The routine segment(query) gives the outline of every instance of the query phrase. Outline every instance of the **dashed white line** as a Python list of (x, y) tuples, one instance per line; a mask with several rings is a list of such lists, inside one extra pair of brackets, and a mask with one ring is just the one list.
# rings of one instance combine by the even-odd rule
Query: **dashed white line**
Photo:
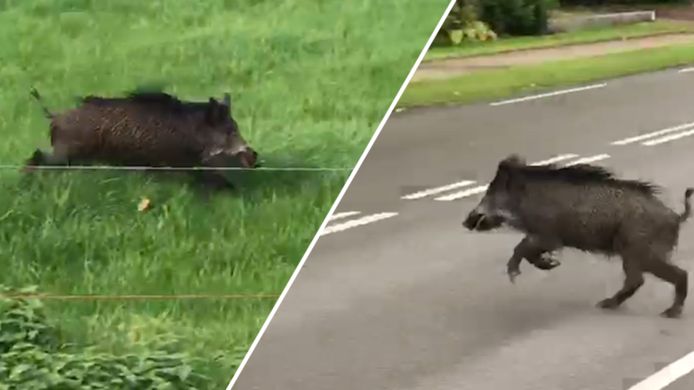
[(515, 103), (527, 101), (534, 100), (547, 97), (551, 97), (571, 93), (578, 92), (600, 88), (604, 87), (608, 84), (604, 83), (600, 83), (602, 84), (597, 84), (574, 88), (562, 90), (546, 93), (519, 98), (500, 101), (498, 102), (490, 103), (491, 106), (498, 106)]
[(334, 214), (328, 218), (331, 221), (341, 219), (352, 216), (360, 214), (360, 212), (358, 211), (349, 211), (345, 212), (342, 212)]
[(689, 136), (694, 135), (694, 129), (690, 129), (690, 130), (662, 137), (645, 142), (641, 144), (647, 146), (652, 146), (672, 141)]
[(475, 187), (462, 191), (439, 197), (435, 198), (436, 201), (450, 201), (485, 192), (489, 185), (483, 185)]
[(383, 220), (389, 218), (396, 216), (399, 213), (391, 212), (385, 212), (381, 213), (373, 214), (356, 219), (352, 220), (326, 227), (321, 231), (320, 235), (326, 235), (346, 230), (352, 228)]
[(690, 67), (688, 68), (684, 68), (679, 70), (678, 73), (683, 73), (694, 72), (694, 67)]
[(566, 160), (574, 158), (579, 157), (578, 155), (574, 154), (562, 154), (564, 155), (559, 155), (548, 159), (532, 163), (529, 165), (536, 166), (547, 165), (552, 164)]
[(664, 129), (641, 135), (627, 138), (621, 140), (615, 141), (610, 144), (614, 145), (625, 145), (655, 137), (690, 128), (694, 126), (694, 122), (691, 122)]
[(468, 186), (475, 183), (475, 181), (467, 180), (462, 181), (446, 185), (417, 192), (401, 197), (401, 199), (407, 200), (411, 200), (423, 198), (427, 196), (451, 190), (462, 187)]
[(679, 359), (642, 381), (629, 388), (628, 390), (662, 390), (680, 378), (693, 371), (694, 369), (694, 352), (690, 352), (690, 353)]
[(567, 164), (564, 165), (567, 166), (572, 166), (580, 164), (587, 164), (603, 160), (611, 157), (607, 154), (600, 154), (598, 155), (592, 156), (579, 159), (573, 161)]

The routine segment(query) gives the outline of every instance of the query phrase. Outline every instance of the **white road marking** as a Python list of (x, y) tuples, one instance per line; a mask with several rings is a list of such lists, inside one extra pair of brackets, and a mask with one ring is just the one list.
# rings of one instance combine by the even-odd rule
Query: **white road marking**
[[(451, 201), (475, 195), (486, 191), (489, 184), (485, 184), (464, 190), (435, 198), (436, 201)], [(529, 165), (537, 166), (551, 164), (579, 157), (579, 155), (573, 154), (561, 154), (548, 159), (532, 163)], [(578, 159), (564, 165), (565, 166), (570, 166), (580, 164), (586, 164), (610, 158), (610, 155), (606, 154), (601, 154)], [(451, 187), (459, 183), (455, 183), (448, 186)], [(442, 192), (442, 190), (437, 192)]]
[(458, 199), (466, 197), (485, 192), (489, 185), (483, 185), (475, 187), (462, 191), (439, 197), (435, 198), (436, 201), (449, 201)]
[(475, 181), (467, 180), (462, 181), (443, 186), (438, 187), (420, 191), (402, 197), (400, 198), (406, 200), (410, 200), (419, 199), (431, 195), (470, 185), (475, 183)]
[(652, 146), (672, 141), (689, 136), (694, 135), (694, 129), (690, 129), (690, 130), (658, 138), (642, 143), (642, 145), (648, 146)]
[(684, 68), (679, 70), (678, 73), (683, 73), (694, 72), (694, 67), (690, 67), (688, 68)]
[(385, 213), (380, 213), (368, 215), (360, 218), (329, 226), (323, 229), (320, 235), (325, 235), (346, 230), (355, 227), (364, 225), (382, 220), (396, 216), (399, 213), (391, 212), (383, 212)]
[(674, 362), (642, 381), (629, 388), (628, 390), (660, 390), (664, 389), (678, 379), (686, 375), (694, 370), (694, 352), (691, 352)]
[(548, 159), (532, 163), (529, 165), (536, 166), (547, 165), (552, 164), (569, 159), (575, 158), (580, 156), (574, 154), (562, 154), (564, 155), (559, 155)]
[(601, 154), (599, 155), (598, 155), (587, 157), (572, 161), (572, 162), (564, 165), (567, 167), (572, 166), (580, 164), (587, 164), (599, 161), (606, 159), (610, 157), (610, 155), (606, 154)]
[(515, 103), (527, 101), (534, 100), (547, 97), (551, 97), (571, 93), (578, 92), (600, 88), (604, 87), (608, 84), (604, 83), (600, 83), (602, 84), (597, 84), (581, 87), (557, 91), (535, 95), (528, 96), (520, 98), (513, 99), (490, 103), (491, 106), (498, 106)]
[(343, 212), (337, 213), (329, 217), (330, 222), (331, 221), (341, 219), (352, 216), (360, 214), (360, 212), (358, 211), (346, 211), (348, 212)]
[(668, 128), (645, 134), (637, 136), (631, 137), (616, 141), (612, 142), (611, 145), (619, 145), (619, 146), (641, 141), (647, 139), (682, 130), (687, 129), (694, 126), (694, 122), (692, 122)]

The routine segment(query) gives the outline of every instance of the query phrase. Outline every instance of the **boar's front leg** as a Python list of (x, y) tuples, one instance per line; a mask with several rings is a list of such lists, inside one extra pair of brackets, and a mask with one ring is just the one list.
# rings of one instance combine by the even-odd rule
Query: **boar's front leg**
[(514, 249), (513, 254), (507, 263), (507, 273), (512, 283), (514, 282), (516, 277), (520, 274), (520, 263), (525, 258), (538, 269), (546, 270), (550, 270), (560, 265), (559, 261), (555, 259), (548, 253), (556, 248), (536, 238), (527, 235)]

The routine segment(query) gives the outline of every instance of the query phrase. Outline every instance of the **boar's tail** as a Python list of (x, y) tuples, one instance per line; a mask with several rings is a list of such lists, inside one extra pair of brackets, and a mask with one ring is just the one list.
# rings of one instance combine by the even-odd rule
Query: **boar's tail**
[(31, 95), (36, 99), (44, 113), (45, 117), (49, 119), (53, 119), (54, 117), (53, 113), (50, 112), (45, 105), (40, 95), (36, 89), (32, 88), (30, 92)]
[(690, 198), (694, 192), (694, 188), (687, 188), (685, 192), (684, 201), (684, 211), (679, 215), (679, 219), (680, 223), (684, 222), (690, 217), (691, 213), (691, 209)]

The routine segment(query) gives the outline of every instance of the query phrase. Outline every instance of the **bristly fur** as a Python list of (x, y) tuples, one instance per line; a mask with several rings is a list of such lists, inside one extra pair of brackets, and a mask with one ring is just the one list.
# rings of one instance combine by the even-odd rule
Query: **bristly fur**
[[(210, 102), (191, 102), (183, 101), (173, 95), (161, 91), (153, 90), (135, 90), (127, 93), (125, 97), (117, 97), (111, 98), (89, 95), (80, 99), (83, 104), (110, 104), (116, 102), (131, 102), (149, 105), (163, 109), (167, 111), (176, 112), (180, 113), (185, 112), (204, 111), (210, 109)], [(223, 104), (221, 101), (219, 104)]]
[(647, 181), (618, 179), (612, 171), (602, 167), (586, 164), (581, 164), (565, 167), (560, 167), (554, 164), (540, 166), (530, 166), (528, 165), (517, 168), (522, 172), (535, 178), (549, 180), (561, 180), (572, 183), (579, 184), (595, 183), (596, 184), (606, 184), (618, 187), (626, 188), (638, 191), (647, 195), (657, 195), (660, 191), (660, 187)]

